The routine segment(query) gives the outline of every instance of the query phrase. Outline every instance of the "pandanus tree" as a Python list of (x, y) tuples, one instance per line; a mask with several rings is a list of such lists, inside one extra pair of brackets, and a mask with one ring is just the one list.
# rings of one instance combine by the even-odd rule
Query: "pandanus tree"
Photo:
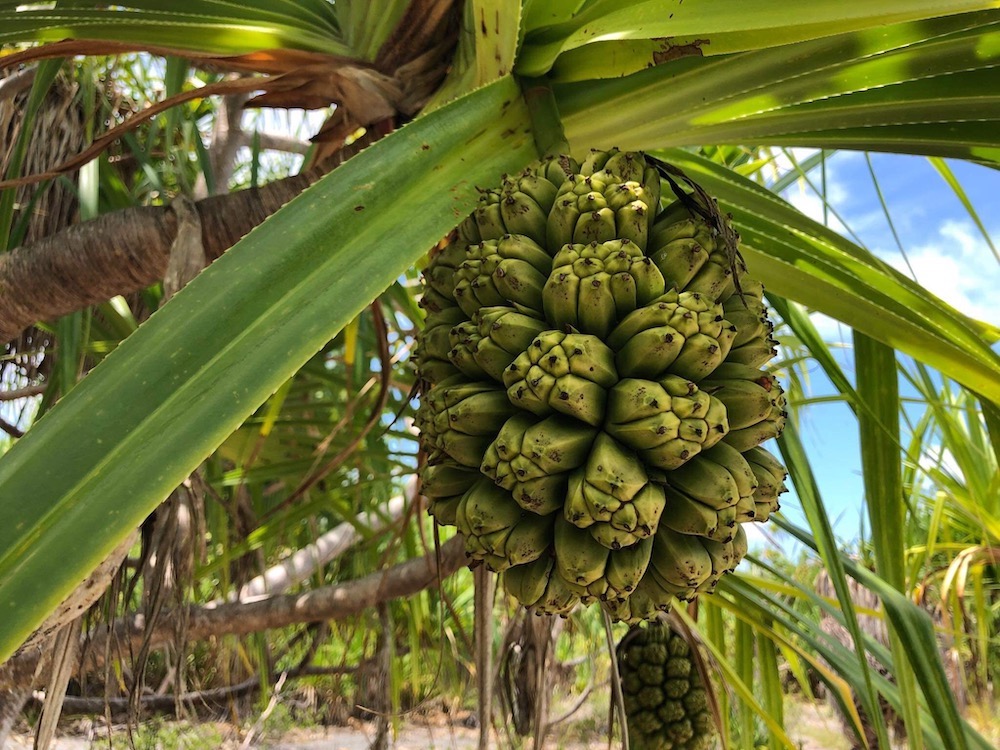
[[(897, 357), (919, 360), (958, 384), (989, 429), (977, 447), (996, 466), (1000, 372), (996, 329), (954, 309), (868, 251), (790, 207), (763, 180), (768, 148), (797, 147), (922, 154), (995, 166), (1000, 159), (997, 2), (880, 0), (863, 4), (674, 0), (514, 0), (232, 3), (203, 0), (178, 9), (168, 2), (1, 4), (4, 80), (29, 86), (22, 126), (0, 187), (0, 229), (0, 330), (7, 341), (48, 320), (61, 349), (49, 385), (58, 402), (0, 457), (0, 658), (31, 672), (39, 656), (21, 646), (45, 621), (53, 631), (76, 616), (63, 603), (169, 496), (180, 514), (177, 492), (208, 456), (272, 450), (271, 467), (298, 459), (299, 480), (279, 505), (294, 508), (327, 476), (309, 458), (309, 439), (290, 431), (277, 447), (265, 439), (296, 398), (326, 387), (323, 420), (347, 406), (318, 356), (337, 340), (352, 367), (359, 340), (390, 341), (386, 331), (425, 316), (400, 281), (434, 247), (427, 276), (431, 298), (442, 284), (451, 296), (420, 340), (420, 375), (433, 382), (471, 370), (502, 384), (489, 393), (431, 391), (421, 402), (425, 447), (458, 459), (450, 424), (465, 397), (501, 407), (474, 445), (489, 483), (457, 476), (477, 462), (437, 463), (423, 481), (464, 497), (450, 506), (442, 489), (432, 506), (442, 522), (455, 523), (488, 562), (499, 554), (481, 519), (512, 496), (523, 507), (545, 501), (549, 470), (523, 482), (512, 473), (531, 441), (578, 440), (566, 418), (594, 428), (613, 412), (611, 438), (591, 435), (566, 481), (591, 526), (557, 520), (553, 537), (632, 549), (645, 532), (633, 517), (664, 484), (646, 469), (679, 471), (670, 492), (692, 494), (676, 456), (704, 448), (709, 463), (752, 467), (746, 477), (781, 473), (765, 456), (735, 460), (759, 442), (709, 444), (691, 428), (692, 447), (646, 443), (628, 430), (644, 407), (630, 378), (648, 379), (677, 414), (700, 408), (711, 437), (712, 398), (766, 381), (737, 369), (765, 364), (751, 355), (702, 392), (688, 387), (723, 363), (698, 371), (709, 347), (739, 349), (720, 320), (760, 321), (760, 281), (776, 318), (827, 372), (858, 415), (875, 572), (842, 558), (793, 421), (777, 444), (811, 529), (779, 523), (822, 557), (838, 598), (834, 603), (800, 586), (795, 595), (838, 617), (853, 639), (856, 653), (829, 639), (750, 575), (720, 576), (732, 561), (708, 564), (717, 595), (704, 599), (698, 624), (676, 606), (677, 617), (706, 633), (704, 641), (741, 705), (762, 717), (775, 743), (791, 746), (782, 726), (775, 665), (778, 651), (819, 669), (863, 738), (850, 690), (871, 718), (884, 698), (904, 717), (912, 743), (944, 748), (987, 747), (960, 718), (946, 681), (929, 619), (905, 596), (915, 577), (907, 568)], [(57, 184), (174, 106), (227, 94), (249, 96), (248, 107), (333, 109), (316, 134), (305, 172), (226, 196), (99, 213), (80, 191), (83, 223), (21, 244), (14, 191), (46, 179)], [(591, 148), (663, 165), (686, 196), (670, 223), (621, 234), (637, 200), (654, 215), (669, 202), (658, 173), (617, 176), (626, 200), (555, 184), (578, 172), (567, 167), (552, 187), (578, 202), (555, 222), (564, 227), (588, 211), (617, 210), (614, 238), (575, 224), (551, 242), (538, 278), (541, 306), (493, 284), (502, 265), (534, 268), (521, 225), (505, 223), (498, 235), (453, 233), (474, 209), (503, 218), (503, 200), (535, 190), (538, 157), (577, 159), (588, 180), (607, 165), (585, 165)], [(30, 174), (21, 168), (39, 105), (65, 58), (119, 54), (166, 60), (165, 97), (99, 133), (80, 154)], [(739, 280), (735, 246), (749, 273), (747, 285), (707, 299), (651, 269), (640, 243), (663, 230), (657, 250), (698, 231), (696, 203), (712, 220), (704, 254)], [(349, 455), (378, 424), (387, 405), (401, 408), (413, 374), (392, 377), (400, 353), (374, 343), (362, 369), (383, 379), (369, 419), (344, 446)], [(675, 321), (681, 308), (698, 323), (683, 339), (698, 342), (653, 373), (641, 336)], [(842, 375), (804, 310), (823, 312), (854, 329), (855, 382)], [(849, 595), (848, 575), (879, 595), (890, 627), (888, 650), (862, 633)], [(86, 308), (121, 340), (91, 356), (86, 378), (70, 355)], [(633, 311), (618, 291), (596, 319), (601, 301), (569, 302), (582, 277), (595, 273), (632, 279)], [(461, 542), (414, 562), (396, 595), (461, 565)], [(548, 611), (635, 583), (589, 565), (577, 588)], [(675, 547), (648, 545), (662, 565), (658, 592), (640, 614), (702, 585), (669, 578)], [(572, 357), (618, 369), (605, 383), (598, 374), (567, 392), (543, 384), (573, 370)], [(630, 495), (602, 476), (605, 464), (630, 465), (622, 441), (644, 456)], [(143, 292), (157, 312), (139, 325), (110, 299)], [(242, 632), (296, 621), (258, 602)], [(546, 571), (512, 575), (521, 600), (532, 605)], [(170, 150), (205, 159), (200, 138), (174, 139)], [(713, 516), (755, 503), (749, 483)], [(735, 622), (737, 659), (728, 658), (723, 612)], [(866, 652), (892, 666), (893, 682), (871, 669)], [(191, 634), (212, 632), (209, 613), (190, 619)], [(558, 207), (544, 197), (542, 245)], [(718, 432), (743, 432), (768, 417), (762, 413)], [(767, 694), (754, 693), (754, 643)], [(414, 468), (382, 454), (382, 474)], [(333, 616), (318, 596), (305, 621)], [(198, 87), (184, 86), (189, 68), (209, 72)], [(468, 407), (479, 424), (489, 409)], [(216, 478), (235, 486), (251, 477)]]

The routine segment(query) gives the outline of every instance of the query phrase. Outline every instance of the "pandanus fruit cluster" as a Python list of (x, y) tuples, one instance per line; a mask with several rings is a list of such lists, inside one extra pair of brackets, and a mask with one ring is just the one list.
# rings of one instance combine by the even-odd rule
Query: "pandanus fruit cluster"
[(629, 747), (633, 750), (707, 750), (716, 733), (710, 706), (706, 683), (700, 671), (694, 648), (682, 634), (668, 625), (655, 622), (646, 627), (632, 627), (619, 643), (616, 654), (629, 737)]
[[(677, 599), (687, 600), (709, 591), (741, 561), (748, 545), (742, 523), (767, 520), (784, 488), (785, 468), (759, 445), (780, 433), (786, 416), (782, 388), (763, 367), (776, 352), (760, 284), (748, 276), (735, 246), (739, 239), (704, 191), (662, 181), (657, 164), (640, 153), (593, 151), (581, 164), (568, 157), (546, 158), (482, 194), (478, 208), (458, 227), (452, 240), (433, 254), (424, 273), (422, 305), (427, 315), (414, 357), (424, 388), (415, 420), (425, 458), (421, 471), (422, 490), (438, 523), (459, 527), (470, 557), (503, 574), (507, 591), (538, 613), (566, 614), (578, 603), (600, 602), (615, 619), (633, 622), (650, 618)], [(661, 185), (669, 186), (676, 200), (661, 202)]]

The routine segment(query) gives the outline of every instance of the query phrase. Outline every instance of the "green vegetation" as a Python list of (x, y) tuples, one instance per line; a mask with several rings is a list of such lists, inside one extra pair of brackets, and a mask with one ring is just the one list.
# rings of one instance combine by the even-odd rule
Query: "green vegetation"
[[(422, 271), (437, 295), (474, 290), (483, 279), (449, 255), (461, 241), (489, 240), (452, 233), (477, 206), (477, 188), (509, 179), (510, 195), (537, 188), (521, 173), (536, 158), (568, 148), (584, 162), (591, 148), (641, 151), (678, 169), (711, 196), (739, 234), (757, 311), (774, 321), (779, 354), (767, 370), (784, 387), (789, 423), (774, 449), (807, 519), (802, 529), (761, 501), (781, 549), (752, 549), (735, 573), (692, 606), (673, 606), (673, 624), (697, 643), (710, 675), (720, 728), (734, 748), (794, 747), (796, 720), (823, 691), (844, 715), (850, 738), (882, 746), (900, 724), (911, 748), (995, 748), (999, 740), (992, 687), (1000, 680), (1000, 332), (940, 299), (843, 233), (807, 217), (780, 197), (792, 183), (808, 183), (836, 217), (837, 198), (825, 189), (826, 163), (837, 150), (925, 155), (968, 210), (988, 249), (976, 263), (1000, 262), (988, 230), (955, 166), (1000, 164), (999, 11), (991, 1), (292, 0), (282, 3), (0, 3), (0, 688), (46, 688), (48, 707), (62, 696), (114, 700), (116, 716), (128, 717), (129, 695), (184, 693), (193, 724), (140, 723), (136, 747), (208, 747), (222, 740), (208, 718), (271, 737), (294, 724), (373, 720), (382, 733), (430, 710), (464, 718), (477, 712), (478, 693), (494, 681), (497, 737), (520, 747), (580, 696), (601, 707), (582, 711), (549, 731), (562, 741), (579, 732), (605, 734), (613, 644), (627, 632), (594, 609), (571, 608), (573, 598), (599, 596), (622, 582), (600, 573), (549, 608), (568, 619), (524, 617), (494, 575), (464, 570), (464, 542), (426, 513), (410, 479), (448, 439), (418, 442), (413, 424), (454, 407), (417, 388), (452, 374), (459, 362), (505, 379), (534, 323), (506, 316), (512, 338), (471, 325), (485, 298), (452, 318), (419, 301)], [(846, 403), (861, 439), (866, 528), (872, 532), (852, 545), (836, 538), (828, 510), (832, 490), (819, 482), (800, 435), (814, 403)], [(620, 320), (581, 320), (541, 280), (543, 324), (600, 327), (610, 341)], [(455, 475), (423, 474), (437, 521), (459, 521)], [(837, 319), (853, 333), (846, 361), (817, 328), (813, 312)], [(88, 660), (50, 679), (38, 655), (72, 658), (71, 644), (82, 634)], [(462, 530), (492, 564), (506, 552), (467, 522)], [(506, 413), (488, 432), (520, 435)], [(537, 587), (514, 583), (522, 602), (538, 602)], [(644, 366), (642, 351), (619, 356), (628, 367)], [(507, 257), (502, 238), (481, 263)], [(668, 212), (672, 194), (644, 197)], [(492, 473), (514, 459), (497, 449)], [(833, 384), (816, 396), (816, 372)]]

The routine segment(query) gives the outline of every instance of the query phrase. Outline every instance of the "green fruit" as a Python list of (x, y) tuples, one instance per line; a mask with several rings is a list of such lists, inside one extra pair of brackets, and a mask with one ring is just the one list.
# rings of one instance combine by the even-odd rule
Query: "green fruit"
[(675, 376), (668, 376), (659, 382), (635, 379), (622, 379), (609, 390), (605, 431), (637, 452), (648, 465), (665, 470), (677, 469), (704, 449), (711, 447), (724, 437), (728, 430), (725, 408), (719, 400), (700, 390), (694, 383)]
[(555, 569), (555, 552), (550, 548), (534, 562), (509, 568), (504, 574), (504, 582), (506, 590), (526, 607), (533, 608), (537, 614), (548, 614), (566, 616), (580, 601), (580, 596), (569, 587)]
[(745, 365), (751, 367), (761, 367), (771, 360), (777, 353), (777, 343), (770, 334), (770, 325), (765, 330), (739, 346), (734, 346), (729, 355), (728, 362)]
[(472, 354), (474, 361), (485, 374), (498, 382), (502, 382), (504, 372), (518, 355), (525, 350), (536, 337), (549, 327), (547, 323), (531, 316), (525, 315), (510, 307), (485, 307), (480, 309), (475, 318), (479, 336)]
[(429, 466), (421, 475), (421, 493), (429, 499), (438, 500), (464, 495), (467, 490), (481, 478), (481, 474), (475, 470), (453, 463), (443, 463)]
[(658, 269), (644, 256), (636, 243), (626, 238), (599, 243), (566, 245), (554, 256), (552, 269), (543, 291), (543, 303), (546, 318), (559, 330), (569, 326), (584, 333), (605, 337), (621, 318), (659, 297), (664, 291), (663, 279)]
[[(783, 391), (777, 381), (769, 373), (753, 370), (751, 378), (710, 379), (703, 382), (702, 387), (725, 404), (731, 430), (723, 440), (741, 453), (779, 435), (784, 426), (787, 413)], [(726, 367), (731, 371), (746, 372), (747, 366), (727, 363)]]
[(539, 243), (545, 243), (546, 220), (555, 198), (559, 186), (565, 178), (565, 172), (560, 176), (560, 168), (551, 161), (545, 164), (536, 164), (513, 176), (505, 176), (499, 190), (486, 190), (482, 192), (479, 204), (472, 217), (482, 240), (498, 239), (506, 234), (519, 234), (527, 236)]
[(689, 643), (680, 633), (665, 625), (651, 624), (645, 628), (634, 627), (622, 638), (616, 652), (631, 746), (635, 750), (706, 750), (713, 741), (715, 729), (710, 712), (706, 686)]
[[(565, 615), (579, 603), (598, 602), (615, 619), (632, 622), (657, 616), (674, 602), (710, 593), (747, 551), (743, 523), (766, 519), (778, 506), (786, 471), (759, 443), (778, 435), (786, 417), (784, 396), (775, 378), (762, 369), (775, 348), (761, 284), (748, 277), (734, 245), (739, 239), (711, 199), (697, 189), (661, 210), (659, 166), (641, 154), (614, 150), (590, 152), (581, 163), (564, 156), (547, 158), (503, 179), (496, 189), (482, 190), (478, 207), (428, 258), (421, 305), (428, 313), (413, 354), (422, 391), (413, 423), (418, 432), (424, 492), (436, 522), (460, 528), (470, 558), (503, 573), (508, 591), (534, 612)], [(638, 719), (641, 728), (682, 747), (704, 728), (704, 720), (684, 713), (704, 705), (704, 693), (684, 691), (688, 674), (676, 662), (663, 686), (645, 688), (637, 700), (650, 711)]]
[(722, 542), (730, 542), (736, 533), (738, 525), (736, 503), (720, 508), (714, 508), (677, 489), (669, 486), (665, 488), (666, 504), (660, 521), (661, 525), (678, 533), (706, 538)]
[(454, 296), (459, 306), (471, 319), (482, 307), (499, 306), (512, 306), (522, 312), (530, 313), (542, 311), (542, 290), (551, 267), (551, 258), (544, 249), (527, 236), (506, 234), (497, 239), (491, 239), (469, 246), (466, 258), (456, 270)]
[(432, 389), (425, 397), (428, 409), (421, 423), (425, 431), (428, 420), (433, 424), (429, 432), (433, 435), (433, 446), (460, 464), (473, 468), (478, 467), (486, 449), (504, 422), (513, 414), (514, 410), (502, 392), (487, 383), (477, 383), (445, 381)]
[(451, 346), (447, 354), (448, 360), (453, 366), (465, 376), (474, 380), (487, 380), (489, 376), (476, 360), (476, 352), (482, 337), (476, 324), (471, 321), (465, 321), (452, 328), (449, 332), (449, 342)]
[(741, 348), (752, 340), (769, 337), (774, 328), (767, 316), (767, 308), (762, 299), (763, 287), (758, 281), (745, 277), (741, 281), (742, 293), (735, 293), (723, 305), (726, 317), (736, 328), (737, 333), (733, 342), (733, 348)]
[(648, 253), (653, 262), (660, 268), (668, 287), (703, 294), (713, 302), (727, 299), (735, 290), (732, 263), (729, 253), (717, 230), (700, 214), (691, 212), (682, 201), (677, 201), (665, 209), (651, 231)]
[(565, 504), (565, 518), (580, 529), (588, 529), (595, 540), (604, 546), (615, 550), (632, 545), (655, 533), (664, 504), (664, 495), (662, 487), (650, 481), (647, 471), (640, 459), (605, 433), (599, 433), (594, 441), (585, 465), (574, 471), (570, 478)]
[(682, 600), (690, 600), (701, 594), (710, 594), (724, 575), (736, 569), (746, 553), (746, 534), (739, 525), (731, 540), (722, 542), (695, 535), (679, 533), (666, 527), (661, 528), (654, 539), (649, 575), (665, 590)]
[(593, 426), (599, 425), (603, 419), (607, 389), (618, 380), (612, 351), (596, 336), (564, 333), (552, 330), (539, 335), (513, 362), (503, 376), (510, 402), (518, 407), (539, 415), (557, 412), (573, 417)]
[(452, 328), (468, 321), (461, 309), (456, 307), (452, 307), (438, 312), (431, 313), (426, 317), (423, 330), (419, 334), (415, 358), (422, 362), (429, 359), (448, 360), (448, 353), (453, 345), (450, 340), (450, 335)]
[(456, 308), (457, 306), (453, 296), (447, 296), (443, 295), (431, 287), (426, 287), (421, 297), (419, 304), (420, 307), (430, 313), (440, 312), (450, 308)]
[(544, 553), (552, 534), (553, 517), (544, 517), (525, 512), (513, 499), (509, 493), (485, 478), (481, 479), (466, 492), (457, 508), (456, 525), (466, 539), (467, 551), (473, 558), (484, 561), (491, 570), (500, 571), (514, 565), (522, 565), (536, 560)]
[(465, 259), (469, 245), (481, 242), (480, 234), (474, 221), (469, 217), (458, 226), (455, 238), (442, 248), (432, 251), (429, 262), (422, 275), (423, 280), (426, 285), (444, 297), (452, 297), (454, 290), (454, 275), (456, 270)]
[(621, 377), (637, 377), (656, 380), (670, 373), (696, 382), (712, 372), (726, 359), (736, 333), (735, 327), (724, 318), (722, 307), (712, 303), (702, 294), (670, 291), (652, 303), (636, 310), (625, 318), (608, 336), (608, 342), (616, 352), (616, 362)]
[(601, 601), (613, 601), (627, 598), (646, 572), (653, 544), (652, 539), (645, 539), (621, 550), (612, 550), (596, 541), (592, 535), (562, 518), (556, 517), (554, 530), (556, 570), (569, 589), (576, 592), (583, 599), (595, 598)]
[(522, 412), (510, 418), (503, 426), (485, 453), (481, 467), (481, 472), (512, 493), (514, 498), (524, 509), (543, 515), (555, 512), (563, 507), (569, 473), (587, 460), (596, 431), (561, 415), (540, 418)]
[(626, 599), (609, 601), (602, 604), (614, 620), (633, 624), (656, 617), (659, 613), (669, 611), (674, 597), (674, 592), (663, 587), (659, 581), (655, 579), (650, 566), (638, 584)]
[(775, 512), (780, 509), (779, 498), (780, 494), (786, 491), (784, 481), (787, 475), (785, 467), (767, 451), (759, 447), (753, 447), (741, 455), (746, 459), (758, 482), (753, 498), (755, 505), (755, 520), (763, 522), (768, 520), (771, 513)]
[(654, 169), (650, 168), (642, 155), (633, 153), (618, 153), (601, 163), (601, 158), (585, 161), (579, 174), (570, 176), (560, 187), (548, 219), (546, 238), (550, 249), (558, 250), (568, 244), (601, 243), (616, 239), (629, 240), (645, 251), (653, 219), (659, 206), (659, 179)]

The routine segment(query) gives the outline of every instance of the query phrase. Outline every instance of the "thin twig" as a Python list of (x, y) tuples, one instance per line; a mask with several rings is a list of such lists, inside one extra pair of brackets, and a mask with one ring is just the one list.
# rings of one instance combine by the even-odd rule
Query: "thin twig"
[(47, 384), (38, 384), (0, 392), (0, 401), (11, 401), (43, 394), (47, 388)]
[[(621, 727), (622, 737), (622, 750), (629, 750), (629, 736), (620, 673), (618, 667), (617, 651), (614, 643), (611, 616), (607, 611), (602, 611), (604, 627), (611, 664), (611, 681), (613, 708), (612, 716), (617, 713)], [(609, 731), (609, 744), (613, 735), (613, 731)]]
[(20, 438), (24, 436), (24, 432), (15, 426), (0, 418), (0, 430), (15, 438)]
[(282, 689), (288, 676), (288, 672), (284, 671), (280, 676), (272, 691), (271, 697), (267, 706), (261, 714), (253, 726), (248, 732), (241, 746), (241, 750), (245, 750), (250, 747), (254, 736), (262, 730), (264, 724), (276, 707), (278, 703), (281, 689)]

